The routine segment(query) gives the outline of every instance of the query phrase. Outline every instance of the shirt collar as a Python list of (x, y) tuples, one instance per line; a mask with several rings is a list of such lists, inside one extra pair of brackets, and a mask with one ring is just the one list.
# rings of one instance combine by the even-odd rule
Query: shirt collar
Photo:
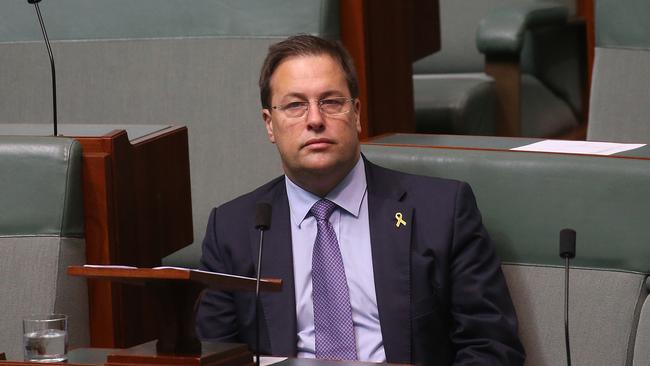
[[(348, 174), (325, 198), (331, 201), (352, 215), (358, 218), (361, 208), (361, 204), (366, 193), (367, 184), (365, 170), (365, 163), (361, 157)], [(293, 225), (300, 226), (302, 222), (307, 216), (311, 207), (322, 198), (314, 194), (303, 189), (290, 180), (289, 177), (285, 176), (285, 181), (291, 215), (291, 220)]]

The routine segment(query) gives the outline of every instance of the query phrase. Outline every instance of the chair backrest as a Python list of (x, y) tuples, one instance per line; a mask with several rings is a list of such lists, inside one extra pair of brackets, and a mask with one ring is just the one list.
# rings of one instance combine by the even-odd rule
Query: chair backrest
[(22, 318), (31, 314), (63, 313), (69, 315), (70, 346), (87, 346), (89, 342), (89, 328), (87, 286), (85, 280), (68, 276), (66, 270), (68, 265), (85, 263), (85, 243), (84, 239), (81, 176), (81, 145), (72, 139), (48, 137), (34, 137), (0, 136), (0, 279), (0, 344), (10, 360), (22, 360)]
[[(634, 352), (648, 354), (646, 343), (637, 351), (633, 344), (650, 338), (647, 328), (642, 328), (639, 322), (639, 312), (644, 314), (645, 323), (650, 323), (648, 305), (642, 307), (648, 293), (646, 282), (650, 267), (650, 231), (647, 224), (647, 208), (650, 204), (650, 160), (453, 148), (437, 148), (377, 145), (364, 145), (362, 149), (368, 159), (383, 166), (412, 173), (457, 179), (469, 182), (474, 190), (486, 226), (504, 263), (503, 267), (520, 322), (520, 335), (527, 352), (527, 365), (564, 365), (563, 292), (563, 263), (558, 254), (558, 233), (562, 228), (571, 227), (577, 231), (577, 254), (571, 274), (571, 342), (574, 364), (613, 366), (630, 364)], [(642, 335), (637, 336), (637, 325)]]
[[(440, 27), (441, 47), (439, 51), (414, 63), (413, 68), (414, 74), (457, 73), (467, 73), (484, 72), (484, 56), (478, 50), (476, 43), (476, 34), (480, 21), (496, 8), (524, 2), (531, 2), (536, 0), (440, 0)], [(568, 6), (570, 14), (575, 14), (575, 0), (554, 0)]]
[(650, 113), (650, 24), (650, 2), (646, 0), (596, 0), (595, 15), (596, 47), (592, 78), (590, 109), (587, 139), (597, 141), (634, 142), (650, 143), (650, 121), (647, 117)]

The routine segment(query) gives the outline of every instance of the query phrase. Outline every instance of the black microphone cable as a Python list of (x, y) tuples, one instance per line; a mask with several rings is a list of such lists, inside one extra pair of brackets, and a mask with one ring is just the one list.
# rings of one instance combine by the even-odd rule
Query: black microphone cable
[(50, 61), (51, 68), (52, 84), (53, 108), (53, 135), (56, 136), (58, 135), (57, 126), (57, 113), (56, 82), (56, 78), (55, 65), (52, 51), (49, 39), (46, 30), (42, 16), (38, 4), (42, 0), (27, 0), (29, 4), (33, 4), (34, 5), (42, 32)]
[(260, 366), (260, 306), (260, 287), (262, 267), (262, 256), (263, 250), (264, 232), (270, 228), (271, 218), (271, 205), (267, 203), (262, 202), (256, 204), (255, 228), (260, 231), (260, 236), (258, 253), (256, 281), (255, 300), (255, 313), (256, 339), (255, 362), (256, 366)]
[(560, 257), (565, 258), (565, 296), (564, 317), (565, 339), (567, 363), (567, 366), (571, 366), (571, 358), (569, 334), (569, 268), (570, 260), (575, 257), (576, 247), (576, 232), (572, 229), (564, 229), (560, 231)]

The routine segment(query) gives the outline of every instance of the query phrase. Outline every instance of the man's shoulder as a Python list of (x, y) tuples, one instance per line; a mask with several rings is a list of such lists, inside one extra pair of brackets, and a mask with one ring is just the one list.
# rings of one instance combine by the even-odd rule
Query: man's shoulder
[(407, 190), (425, 190), (431, 192), (431, 190), (448, 192), (458, 190), (461, 185), (467, 185), (467, 183), (460, 180), (445, 178), (408, 173), (388, 168), (383, 167), (368, 161), (369, 165), (368, 170), (375, 180), (391, 185), (398, 185)]

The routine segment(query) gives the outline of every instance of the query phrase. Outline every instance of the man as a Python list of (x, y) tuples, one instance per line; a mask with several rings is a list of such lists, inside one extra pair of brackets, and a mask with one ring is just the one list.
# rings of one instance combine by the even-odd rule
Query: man
[[(308, 35), (298, 35), (271, 46), (260, 75), (262, 114), (270, 141), (278, 146), (285, 175), (212, 211), (203, 245), (202, 265), (203, 269), (254, 277), (258, 236), (253, 220), (256, 202), (269, 202), (272, 206), (272, 223), (267, 235), (262, 267), (262, 276), (283, 279), (283, 292), (262, 294), (261, 354), (437, 365), (522, 365), (525, 353), (518, 339), (516, 317), (497, 256), (482, 223), (471, 189), (466, 183), (404, 174), (378, 167), (362, 157), (358, 138), (360, 105), (356, 77), (349, 55), (339, 44)], [(203, 297), (196, 324), (202, 339), (247, 343), (253, 349), (255, 345), (255, 307), (253, 294), (211, 291)]]

